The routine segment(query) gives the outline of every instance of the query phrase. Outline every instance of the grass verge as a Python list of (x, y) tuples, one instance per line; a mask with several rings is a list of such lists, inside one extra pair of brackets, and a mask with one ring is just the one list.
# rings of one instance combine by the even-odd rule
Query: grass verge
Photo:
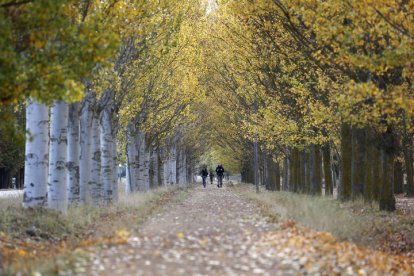
[(303, 226), (319, 231), (329, 232), (337, 238), (341, 240), (347, 240), (358, 244), (399, 254), (404, 254), (414, 257), (414, 214), (397, 212), (393, 213), (381, 212), (376, 208), (377, 204), (366, 204), (362, 199), (344, 203), (334, 199), (317, 196), (312, 196), (287, 192), (271, 192), (263, 190), (258, 195), (255, 191), (253, 186), (248, 184), (235, 185), (233, 189), (242, 196), (257, 203), (263, 215), (270, 217), (272, 221), (285, 220), (292, 220)]
[(82, 249), (101, 244), (117, 244), (125, 242), (128, 236), (137, 232), (141, 224), (165, 205), (184, 200), (189, 192), (189, 188), (165, 187), (146, 193), (139, 193), (127, 196), (122, 194), (117, 205), (81, 206), (69, 208), (67, 215), (44, 209), (25, 209), (21, 207), (21, 198), (7, 199), (0, 199), (0, 274), (14, 274), (18, 273), (32, 274), (36, 271), (42, 271), (48, 274), (53, 274), (66, 269), (82, 257)]

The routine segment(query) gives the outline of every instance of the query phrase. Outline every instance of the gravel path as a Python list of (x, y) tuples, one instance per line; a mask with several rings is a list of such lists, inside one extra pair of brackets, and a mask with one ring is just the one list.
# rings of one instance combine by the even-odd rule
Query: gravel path
[(110, 275), (250, 275), (254, 274), (269, 275), (277, 272), (285, 274), (294, 273), (292, 266), (278, 263), (274, 257), (274, 247), (263, 248), (262, 242), (259, 251), (256, 246), (264, 235), (270, 232), (278, 226), (269, 223), (259, 214), (259, 210), (252, 204), (241, 198), (229, 189), (225, 188), (219, 189), (215, 186), (209, 184), (206, 189), (199, 187), (195, 188), (184, 202), (169, 206), (144, 224), (139, 236), (132, 237), (127, 244), (100, 248), (92, 254), (92, 263), (83, 271), (89, 274)]

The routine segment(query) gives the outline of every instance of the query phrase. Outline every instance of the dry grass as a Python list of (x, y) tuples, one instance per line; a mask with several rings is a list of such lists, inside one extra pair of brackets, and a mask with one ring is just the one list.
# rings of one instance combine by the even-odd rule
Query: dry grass
[[(0, 199), (0, 273), (15, 274), (18, 270), (30, 274), (34, 268), (48, 271), (52, 268), (60, 267), (62, 262), (62, 255), (65, 255), (63, 264), (69, 258), (77, 258), (67, 253), (76, 249), (107, 242), (117, 235), (121, 230), (132, 234), (137, 232), (141, 224), (157, 210), (174, 201), (182, 201), (188, 193), (188, 189), (175, 187), (165, 187), (150, 192), (127, 195), (121, 194), (118, 204), (95, 206), (79, 206), (70, 208), (65, 215), (50, 210), (42, 209), (33, 210), (21, 208), (22, 198), (6, 199)], [(43, 259), (52, 259), (46, 265)]]
[(293, 220), (303, 226), (320, 231), (330, 232), (339, 239), (352, 241), (362, 245), (371, 246), (376, 248), (387, 249), (385, 244), (390, 234), (397, 233), (401, 233), (404, 237), (404, 247), (397, 250), (391, 250), (399, 253), (413, 250), (412, 243), (414, 240), (414, 228), (410, 224), (414, 218), (412, 215), (408, 217), (397, 213), (388, 213), (379, 211), (376, 204), (366, 204), (362, 199), (344, 203), (331, 198), (298, 194), (287, 192), (271, 192), (263, 190), (258, 195), (252, 186), (247, 184), (234, 187), (235, 191), (258, 204), (264, 214), (274, 219), (288, 219)]

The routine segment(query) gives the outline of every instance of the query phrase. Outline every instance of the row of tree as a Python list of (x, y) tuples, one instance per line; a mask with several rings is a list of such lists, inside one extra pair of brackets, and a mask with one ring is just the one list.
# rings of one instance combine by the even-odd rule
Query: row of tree
[[(238, 161), (245, 181), (254, 182), (270, 180), (269, 187), (303, 193), (332, 195), (336, 185), (339, 199), (347, 200), (363, 196), (367, 201), (377, 200), (381, 209), (391, 211), (395, 209), (394, 193), (406, 192), (410, 196), (414, 196), (413, 168), (413, 106), (414, 102), (413, 77), (414, 30), (412, 26), (414, 1), (292, 1), (276, 0), (232, 1), (219, 1), (218, 9), (198, 26), (205, 31), (199, 33), (197, 43), (202, 50), (203, 70), (198, 71), (204, 90), (224, 106), (220, 113), (230, 119), (228, 136), (223, 132), (223, 144), (243, 150), (234, 151), (234, 160)], [(255, 143), (260, 147), (255, 155)]]
[[(197, 1), (90, 0), (56, 1), (0, 1), (1, 49), (0, 61), (1, 101), (1, 119), (15, 118), (13, 106), (25, 106), (26, 137), (24, 171), (24, 193), (23, 206), (28, 207), (47, 207), (65, 212), (71, 204), (85, 203), (96, 204), (114, 202), (118, 197), (118, 164), (127, 164), (127, 179), (126, 192), (146, 191), (161, 185), (192, 182), (196, 164), (197, 145), (191, 143), (185, 126), (194, 122), (193, 114), (194, 104), (201, 99), (189, 93), (197, 85), (180, 56), (186, 49), (187, 37), (181, 34), (188, 31), (192, 21), (202, 15), (203, 5)], [(23, 123), (16, 120), (8, 120), (1, 124), (0, 132), (10, 134), (9, 142), (19, 137), (17, 127)]]

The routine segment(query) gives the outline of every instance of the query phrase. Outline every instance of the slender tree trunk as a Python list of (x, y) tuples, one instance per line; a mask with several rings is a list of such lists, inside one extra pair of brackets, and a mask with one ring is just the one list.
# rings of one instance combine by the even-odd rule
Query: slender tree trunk
[(390, 211), (394, 211), (396, 207), (395, 206), (395, 198), (393, 192), (394, 188), (393, 187), (394, 178), (393, 180), (394, 172), (394, 157), (392, 153), (386, 150), (382, 150), (381, 152), (383, 168), (383, 175), (381, 183), (380, 198), (379, 202), (380, 210)]
[(311, 169), (312, 171), (312, 166), (310, 149), (306, 151), (305, 156), (306, 160), (305, 173), (305, 180), (304, 189), (304, 193), (309, 194), (310, 194), (311, 188), (312, 176)]
[(90, 101), (87, 99), (85, 99), (81, 110), (80, 127), (80, 145), (79, 168), (79, 185), (80, 201), (85, 204), (91, 197), (90, 191), (91, 173), (91, 161), (92, 157), (91, 153), (92, 127), (92, 113), (90, 110)]
[(118, 177), (118, 170), (117, 151), (117, 142), (114, 138), (112, 145), (112, 155), (113, 159), (112, 163), (113, 167), (113, 172), (112, 193), (112, 198), (113, 202), (118, 202), (119, 196), (119, 186), (118, 181), (120, 177)]
[(322, 150), (323, 150), (323, 161), (324, 169), (325, 189), (325, 195), (328, 196), (326, 195), (332, 196), (333, 194), (333, 185), (332, 181), (331, 164), (330, 162), (331, 158), (330, 149), (329, 145), (325, 145)]
[(374, 146), (372, 150), (373, 150), (373, 157), (372, 155), (373, 163), (373, 196), (374, 200), (378, 201), (380, 200), (380, 196), (381, 184), (383, 177), (383, 160), (381, 157), (381, 153), (380, 149), (376, 146)]
[(363, 196), (363, 192), (365, 188), (365, 172), (366, 174), (365, 165), (365, 155), (366, 149), (365, 145), (366, 137), (364, 129), (356, 128), (352, 128), (352, 163), (351, 167), (352, 173), (352, 197), (355, 198)]
[(169, 164), (170, 170), (170, 181), (171, 185), (173, 185), (177, 184), (177, 153), (175, 144), (172, 146), (172, 150), (170, 160), (170, 166)]
[(48, 187), (49, 185), (48, 194), (48, 207), (65, 213), (67, 210), (67, 181), (68, 171), (66, 166), (67, 158), (67, 147), (68, 139), (67, 141), (68, 119), (68, 104), (62, 101), (55, 101), (51, 108), (50, 139), (49, 170)]
[(299, 176), (298, 187), (298, 191), (302, 193), (305, 192), (305, 160), (304, 151), (300, 151), (298, 154), (299, 160), (299, 173), (298, 178)]
[(289, 177), (289, 159), (286, 157), (284, 157), (283, 168), (283, 173), (282, 186), (282, 190), (284, 191), (288, 191)]
[(138, 136), (137, 134), (139, 146), (138, 148), (139, 150), (138, 156), (139, 162), (139, 168), (138, 170), (139, 174), (139, 178), (137, 179), (138, 187), (138, 191), (142, 191), (145, 192), (150, 190), (149, 179), (149, 174), (150, 152), (147, 145), (145, 134), (145, 133), (140, 130), (138, 130)]
[(397, 194), (403, 193), (403, 170), (402, 163), (398, 160), (397, 159), (394, 163), (394, 193)]
[(374, 199), (374, 181), (375, 177), (374, 172), (374, 166), (378, 166), (378, 164), (375, 164), (375, 156), (374, 134), (372, 129), (368, 129), (366, 135), (366, 141), (365, 164), (365, 171), (366, 169), (365, 178), (365, 182), (364, 197), (365, 201), (370, 202)]
[(310, 147), (310, 151), (309, 158), (310, 156), (309, 162), (310, 180), (310, 185), (309, 194), (315, 195), (316, 193), (316, 184), (317, 178), (315, 174), (316, 174), (316, 161), (315, 154), (316, 156), (315, 146), (313, 143)]
[(159, 157), (158, 150), (153, 150), (151, 151), (150, 162), (150, 188), (153, 189), (158, 187), (159, 185), (159, 179), (158, 175), (159, 175), (158, 171), (159, 167), (158, 162), (158, 155)]
[(351, 179), (352, 171), (351, 165), (352, 163), (352, 138), (351, 129), (349, 125), (344, 122), (341, 126), (341, 167), (341, 178), (338, 196), (339, 199), (343, 200), (347, 200), (351, 199), (351, 187), (352, 177)]
[(279, 162), (276, 162), (275, 165), (275, 174), (276, 180), (275, 178), (276, 182), (275, 189), (276, 191), (280, 191), (281, 189), (281, 180), (280, 182), (281, 175)]
[(114, 177), (113, 164), (113, 145), (114, 137), (112, 136), (111, 113), (108, 109), (102, 110), (101, 123), (100, 141), (101, 161), (101, 169), (103, 189), (103, 198), (104, 202), (109, 203), (112, 201), (113, 193), (113, 181)]
[[(266, 162), (265, 166), (266, 172), (266, 185), (267, 189), (271, 191), (275, 191), (278, 189), (277, 184), (277, 177), (278, 177), (277, 173), (278, 168), (276, 168), (276, 164), (277, 165), (273, 160), (271, 156), (267, 156), (267, 154), (265, 158)], [(280, 185), (280, 179), (279, 180), (279, 187)], [(279, 177), (280, 178), (280, 174)]]
[(69, 112), (68, 137), (68, 160), (67, 164), (68, 170), (68, 200), (69, 204), (74, 204), (79, 202), (80, 198), (80, 183), (79, 185), (80, 177), (80, 170), (79, 166), (80, 148), (79, 134), (80, 122), (79, 114), (80, 108), (80, 103), (75, 103), (70, 105)]
[(165, 180), (164, 176), (165, 174), (164, 169), (163, 152), (165, 150), (161, 149), (157, 151), (157, 159), (158, 171), (157, 169), (158, 174), (158, 176), (157, 174), (159, 186), (165, 186)]
[(137, 149), (136, 140), (134, 136), (135, 134), (135, 127), (133, 123), (129, 123), (127, 133), (127, 144), (126, 148), (127, 158), (127, 179), (125, 189), (126, 187), (126, 193), (128, 194), (136, 191), (136, 188), (135, 190), (137, 180), (136, 178), (138, 174), (137, 169), (136, 163), (137, 157)]
[(290, 151), (289, 164), (289, 179), (288, 183), (289, 183), (288, 187), (288, 191), (290, 192), (294, 192), (294, 188), (295, 184), (294, 185), (295, 179), (294, 180), (295, 174), (295, 170), (294, 165), (295, 163), (293, 150)]
[(412, 197), (414, 197), (414, 186), (413, 165), (413, 155), (411, 139), (409, 141), (404, 143), (403, 147), (404, 155), (404, 159), (406, 171), (407, 196)]
[(45, 205), (47, 198), (48, 162), (48, 144), (49, 140), (48, 133), (48, 123), (49, 119), (48, 110), (46, 106), (35, 101), (28, 101), (26, 108), (26, 129), (27, 133), (25, 149), (24, 189), (23, 204), (24, 208), (31, 208), (42, 207)]
[(91, 168), (91, 179), (88, 190), (90, 191), (91, 196), (93, 204), (97, 205), (97, 204), (101, 203), (103, 194), (102, 180), (101, 167), (101, 158), (100, 141), (100, 137), (99, 120), (97, 116), (93, 116), (92, 122), (92, 126), (91, 133), (92, 131), (91, 151), (92, 155)]

